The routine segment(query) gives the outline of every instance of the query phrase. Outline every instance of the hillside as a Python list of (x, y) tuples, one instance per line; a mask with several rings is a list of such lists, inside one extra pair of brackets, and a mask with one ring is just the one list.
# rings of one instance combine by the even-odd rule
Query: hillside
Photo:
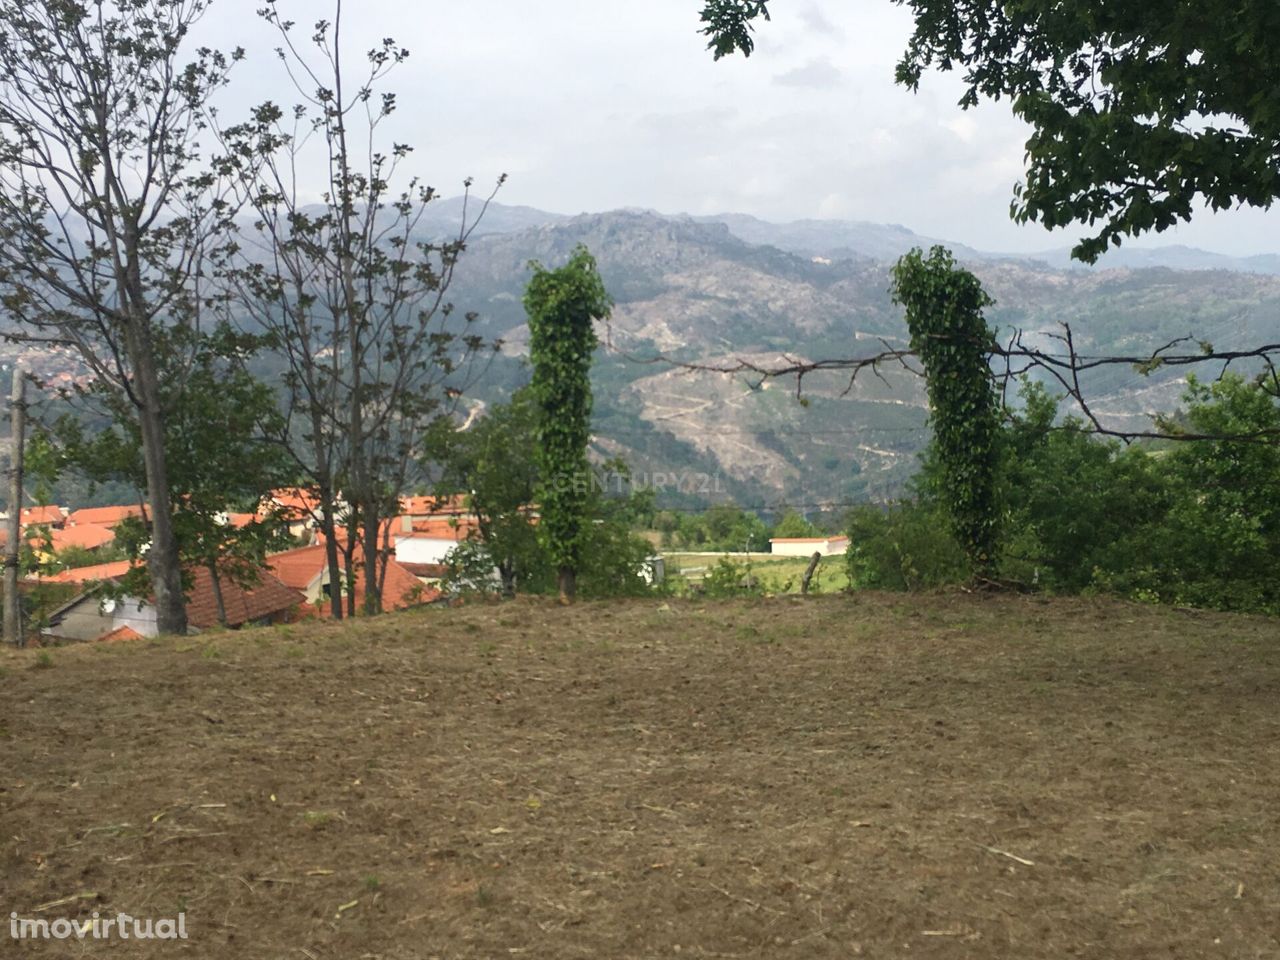
[(1275, 829), (1280, 658), (1275, 621), (1093, 600), (859, 593), (856, 597), (723, 603), (641, 601), (562, 608), (530, 601), (180, 639), (22, 652), (0, 651), (6, 908), (25, 918), (171, 917), (184, 910), (189, 940), (149, 950), (123, 940), (18, 945), (15, 955), (201, 958), (521, 958), (784, 957), (1256, 958), (1276, 956), (1280, 834)]
[[(905, 341), (904, 325), (888, 294), (890, 261), (903, 244), (931, 242), (899, 227), (814, 222), (789, 225), (786, 232), (747, 217), (708, 218), (668, 217), (645, 210), (579, 216), (477, 238), (466, 253), (451, 295), (459, 305), (480, 312), (486, 333), (504, 339), (507, 362), (493, 371), (494, 398), (523, 378), (516, 366), (528, 340), (520, 300), (530, 258), (554, 265), (581, 242), (594, 252), (617, 306), (595, 369), (597, 451), (627, 457), (638, 476), (699, 475), (712, 478), (716, 491), (754, 506), (831, 504), (895, 495), (912, 472), (928, 433), (921, 381), (900, 369), (883, 369), (880, 377), (864, 374), (854, 385), (836, 375), (806, 377), (803, 406), (794, 395), (795, 381), (757, 384), (741, 378), (682, 370), (655, 358), (715, 366), (745, 357), (763, 364), (869, 355)], [(1223, 347), (1250, 344), (1275, 331), (1280, 309), (1280, 276), (1219, 270), (1125, 269), (1056, 269), (1036, 260), (1002, 258), (958, 248), (998, 302), (988, 317), (1001, 332), (1022, 329), (1043, 346), (1063, 321), (1071, 323), (1081, 352), (1141, 354), (1188, 334)], [(1147, 378), (1124, 366), (1095, 374), (1085, 385), (1114, 425), (1146, 426), (1151, 413), (1176, 409), (1182, 382), (1166, 373)], [(662, 502), (705, 502), (706, 497), (680, 497), (668, 488)], [(792, 250), (755, 242), (771, 238)]]
[[(639, 482), (654, 485), (664, 506), (698, 507), (730, 497), (754, 509), (831, 506), (899, 495), (929, 437), (922, 381), (898, 366), (865, 373), (854, 383), (836, 374), (806, 377), (800, 399), (793, 379), (764, 382), (684, 369), (667, 361), (716, 366), (747, 358), (760, 364), (866, 356), (905, 342), (906, 330), (888, 292), (890, 263), (909, 248), (938, 242), (901, 226), (832, 221), (775, 224), (738, 214), (692, 218), (631, 209), (569, 217), (526, 207), (491, 205), (460, 263), (450, 297), (460, 312), (476, 311), (478, 332), (505, 341), (504, 352), (478, 372), (466, 409), (500, 401), (529, 377), (521, 365), (528, 337), (521, 302), (530, 259), (557, 265), (581, 242), (594, 252), (617, 305), (594, 370), (596, 457), (624, 457)], [(1249, 264), (1183, 248), (1116, 251), (1107, 262), (1144, 264), (1141, 268), (1095, 269), (1063, 268), (1061, 257), (1013, 258), (951, 244), (997, 300), (988, 317), (1003, 335), (1020, 328), (1037, 345), (1049, 346), (1060, 322), (1070, 322), (1082, 353), (1142, 355), (1178, 337), (1193, 336), (1225, 349), (1273, 340), (1280, 323), (1280, 275), (1267, 274), (1265, 257)], [(1098, 410), (1117, 426), (1145, 427), (1152, 413), (1176, 409), (1182, 382), (1165, 370), (1145, 378), (1126, 366), (1090, 375), (1085, 384)], [(64, 385), (85, 372), (65, 348), (48, 348), (39, 357), (13, 344), (0, 347), (0, 363), (23, 351), (36, 374)], [(460, 199), (433, 202), (421, 224), (421, 239), (456, 236), (464, 212)], [(1173, 269), (1159, 263), (1234, 267), (1230, 269)]]

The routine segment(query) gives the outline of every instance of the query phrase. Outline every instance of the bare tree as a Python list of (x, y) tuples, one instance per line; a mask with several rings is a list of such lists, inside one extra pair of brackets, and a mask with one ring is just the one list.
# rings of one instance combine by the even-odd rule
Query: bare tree
[[(355, 562), (364, 564), (364, 610), (378, 612), (389, 553), (383, 522), (394, 515), (421, 437), (457, 396), (468, 362), (490, 345), (467, 331), (476, 315), (457, 316), (445, 298), (457, 261), (488, 200), (446, 242), (420, 237), (421, 218), (436, 192), (415, 178), (393, 185), (412, 149), (398, 142), (381, 149), (381, 124), (395, 111), (395, 95), (377, 90), (381, 80), (409, 54), (389, 38), (370, 52), (353, 83), (342, 52), (342, 0), (334, 0), (334, 19), (315, 22), (308, 47), (295, 44), (293, 26), (270, 0), (259, 14), (280, 32), (279, 56), (294, 82), (300, 102), (288, 112), (269, 102), (256, 109), (252, 122), (224, 131), (227, 154), (258, 166), (255, 175), (244, 180), (244, 199), (257, 215), (253, 230), (244, 230), (236, 263), (229, 269), (247, 325), (267, 332), (284, 367), (284, 405), (289, 414), (288, 443), (318, 498), (318, 522), (326, 541), (331, 585), (339, 584), (341, 540), (349, 586), (354, 580)], [(315, 166), (327, 171), (320, 202), (309, 202), (305, 171)], [(337, 589), (332, 590), (331, 609), (335, 618), (344, 614)], [(346, 614), (355, 613), (356, 598), (348, 588)]]
[(94, 377), (124, 397), (136, 414), (142, 440), (151, 528), (147, 559), (160, 633), (184, 633), (187, 623), (164, 445), (165, 409), (157, 373), (157, 333), (172, 324), (197, 329), (210, 302), (202, 270), (232, 211), (218, 191), (218, 180), (201, 159), (199, 142), (209, 97), (225, 84), (230, 64), (240, 57), (202, 48), (186, 52), (187, 33), (207, 9), (210, 0), (0, 0), (0, 294), (19, 327), (6, 335), (15, 340), (74, 347)]

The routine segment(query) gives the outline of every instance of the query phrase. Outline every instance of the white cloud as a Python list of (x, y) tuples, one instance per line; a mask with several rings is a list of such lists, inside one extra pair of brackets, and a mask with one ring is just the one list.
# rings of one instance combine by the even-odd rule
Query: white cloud
[[(387, 82), (401, 97), (387, 136), (416, 146), (409, 168), (448, 194), (469, 174), (484, 186), (505, 171), (514, 175), (499, 199), (564, 212), (636, 206), (675, 212), (741, 211), (776, 220), (827, 215), (905, 224), (921, 232), (987, 248), (1036, 250), (1071, 241), (1080, 231), (1049, 237), (1039, 226), (1017, 227), (1007, 219), (1011, 187), (1021, 174), (1025, 129), (1002, 102), (962, 113), (957, 104), (962, 88), (954, 76), (928, 75), (916, 96), (893, 84), (893, 69), (911, 31), (910, 11), (894, 5), (815, 0), (774, 6), (774, 22), (759, 24), (756, 55), (713, 61), (698, 30), (698, 0), (649, 0), (644, 4), (572, 0), (466, 0), (364, 0), (347, 22), (348, 52), (359, 55), (383, 36), (393, 36), (413, 51), (410, 59)], [(217, 0), (194, 38), (200, 43), (247, 46), (251, 61), (236, 70), (234, 91), (223, 102), (223, 116), (236, 117), (261, 98), (293, 103), (270, 52), (276, 41), (265, 26), (247, 30), (245, 18), (257, 0)], [(1161, 239), (1242, 253), (1276, 249), (1280, 212), (1207, 215)], [(299, 21), (299, 37), (309, 33), (310, 20), (331, 13), (331, 0), (277, 0), (283, 14)]]

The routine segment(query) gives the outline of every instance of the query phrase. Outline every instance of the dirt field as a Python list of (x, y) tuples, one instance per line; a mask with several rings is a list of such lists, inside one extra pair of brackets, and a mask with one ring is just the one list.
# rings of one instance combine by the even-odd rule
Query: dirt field
[(353, 627), (318, 624), (205, 638), (0, 654), (0, 913), (23, 917), (170, 916), (186, 912), (187, 941), (11, 942), (8, 916), (0, 917), (0, 957), (190, 957), (254, 960), (732, 957), (833, 958), (1274, 958), (1280, 955), (1280, 622), (1073, 599), (867, 596), (715, 603), (585, 604), (569, 611), (531, 602), (407, 614)]

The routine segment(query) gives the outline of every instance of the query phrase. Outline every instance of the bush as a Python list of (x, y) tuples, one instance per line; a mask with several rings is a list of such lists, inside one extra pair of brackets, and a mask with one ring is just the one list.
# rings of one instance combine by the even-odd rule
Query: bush
[(872, 588), (898, 590), (911, 590), (964, 581), (969, 576), (969, 563), (951, 532), (947, 517), (938, 507), (910, 500), (884, 508), (871, 505), (855, 508), (848, 517), (850, 544), (846, 557), (850, 586), (854, 589)]
[(763, 589), (758, 579), (752, 572), (750, 561), (740, 564), (723, 555), (708, 572), (702, 582), (704, 596), (712, 598), (727, 598), (762, 595)]

